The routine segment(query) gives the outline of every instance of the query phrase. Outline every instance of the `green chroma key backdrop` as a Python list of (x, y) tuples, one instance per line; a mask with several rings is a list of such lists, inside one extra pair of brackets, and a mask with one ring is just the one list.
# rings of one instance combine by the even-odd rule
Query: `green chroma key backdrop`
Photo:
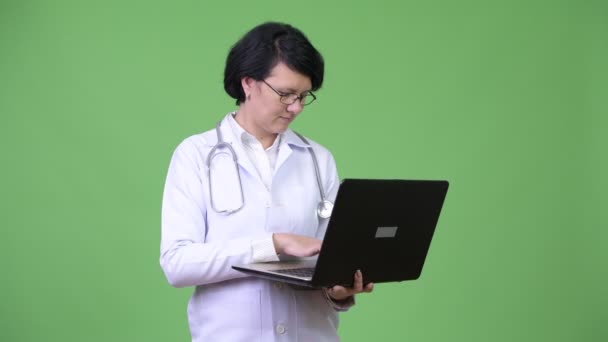
[(421, 279), (417, 281), (378, 285), (372, 295), (359, 296), (355, 308), (341, 316), (340, 335), (347, 341), (608, 341), (608, 229), (606, 209), (607, 176), (608, 8), (606, 1), (320, 1), (66, 1), (0, 1), (0, 245), (0, 341), (188, 341), (186, 306), (191, 290), (170, 288), (159, 266), (160, 210), (163, 184), (171, 153), (183, 138), (208, 129), (235, 105), (222, 86), (223, 66), (228, 49), (246, 30), (266, 20), (288, 21), (305, 32), (326, 58), (326, 81), (315, 104), (304, 111), (293, 127), (326, 146), (335, 154), (341, 177), (448, 179), (451, 185)]

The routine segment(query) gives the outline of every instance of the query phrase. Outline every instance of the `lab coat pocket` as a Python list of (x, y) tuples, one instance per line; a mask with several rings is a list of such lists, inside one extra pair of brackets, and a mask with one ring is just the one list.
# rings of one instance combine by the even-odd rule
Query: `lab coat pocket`
[(310, 340), (324, 341), (329, 340), (333, 341), (338, 336), (333, 333), (328, 336), (319, 337), (318, 332), (336, 332), (338, 325), (338, 315), (328, 302), (322, 291), (318, 290), (294, 290), (299, 317), (301, 319), (300, 326), (303, 330), (299, 333), (301, 337), (310, 337)]
[(190, 318), (194, 313), (198, 318), (198, 322), (190, 322), (191, 326), (200, 326), (202, 340), (215, 340), (234, 341), (259, 341), (261, 334), (261, 293), (259, 289), (255, 290), (247, 290), (235, 289), (232, 291), (201, 291), (202, 300), (198, 301), (199, 307), (197, 308), (191, 307)]

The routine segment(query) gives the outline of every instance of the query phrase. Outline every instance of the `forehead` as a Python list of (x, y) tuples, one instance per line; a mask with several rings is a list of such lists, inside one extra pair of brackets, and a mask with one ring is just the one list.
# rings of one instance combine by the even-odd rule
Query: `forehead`
[(305, 75), (293, 70), (288, 67), (283, 63), (279, 63), (274, 67), (272, 68), (269, 75), (266, 79), (272, 81), (274, 86), (283, 88), (281, 90), (297, 92), (309, 91), (311, 88), (311, 81), (309, 77)]

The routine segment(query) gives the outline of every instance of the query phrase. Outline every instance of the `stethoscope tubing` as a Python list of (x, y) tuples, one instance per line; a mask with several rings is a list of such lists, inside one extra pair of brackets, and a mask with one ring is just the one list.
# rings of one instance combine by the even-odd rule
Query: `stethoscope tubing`
[[(224, 141), (220, 129), (221, 121), (216, 124), (217, 143), (213, 146), (208, 155), (206, 160), (209, 183), (210, 199), (212, 209), (216, 212), (222, 214), (231, 214), (237, 212), (243, 208), (245, 201), (238, 163), (237, 155), (231, 144)], [(238, 208), (222, 210), (216, 208), (213, 198), (213, 194), (211, 174), (211, 165), (214, 157), (219, 153), (215, 152), (222, 147), (226, 147), (230, 152), (236, 171), (239, 182), (241, 202)], [(322, 185), (319, 164), (315, 152), (308, 140), (298, 133), (294, 132), (307, 146), (306, 147), (312, 158), (317, 183), (321, 199), (317, 208), (317, 215), (321, 218), (329, 218), (330, 215), (333, 208), (333, 203), (327, 199)]]

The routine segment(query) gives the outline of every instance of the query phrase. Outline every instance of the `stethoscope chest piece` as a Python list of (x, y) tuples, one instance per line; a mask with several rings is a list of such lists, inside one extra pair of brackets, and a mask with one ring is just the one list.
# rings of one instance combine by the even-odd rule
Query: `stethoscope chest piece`
[(334, 207), (333, 203), (327, 200), (322, 200), (324, 201), (319, 202), (317, 209), (317, 213), (320, 218), (325, 219), (329, 218), (331, 215)]

